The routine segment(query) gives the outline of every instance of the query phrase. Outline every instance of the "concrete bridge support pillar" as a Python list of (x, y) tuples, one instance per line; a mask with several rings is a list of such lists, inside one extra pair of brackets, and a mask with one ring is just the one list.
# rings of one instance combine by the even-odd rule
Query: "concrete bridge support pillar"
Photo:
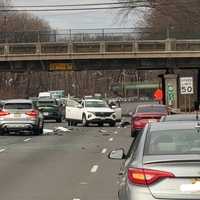
[(173, 108), (177, 108), (178, 106), (178, 99), (177, 99), (178, 97), (177, 92), (178, 94), (177, 83), (177, 77), (179, 77), (175, 74), (166, 74), (164, 75), (165, 95), (165, 103), (166, 105), (171, 107)]

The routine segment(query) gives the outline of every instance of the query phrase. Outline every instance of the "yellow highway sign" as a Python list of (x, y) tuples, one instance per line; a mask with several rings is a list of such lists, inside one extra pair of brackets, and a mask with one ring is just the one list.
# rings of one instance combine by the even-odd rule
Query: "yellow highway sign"
[(72, 68), (72, 63), (51, 63), (49, 66), (49, 71), (72, 71), (73, 67)]

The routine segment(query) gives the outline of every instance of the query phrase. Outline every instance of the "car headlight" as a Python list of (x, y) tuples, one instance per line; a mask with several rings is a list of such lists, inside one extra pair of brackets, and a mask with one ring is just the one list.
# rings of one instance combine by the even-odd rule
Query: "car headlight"
[(91, 118), (92, 116), (92, 114), (88, 114), (88, 118)]
[(96, 114), (92, 112), (88, 112), (87, 116), (89, 117), (87, 118), (90, 118), (94, 115)]

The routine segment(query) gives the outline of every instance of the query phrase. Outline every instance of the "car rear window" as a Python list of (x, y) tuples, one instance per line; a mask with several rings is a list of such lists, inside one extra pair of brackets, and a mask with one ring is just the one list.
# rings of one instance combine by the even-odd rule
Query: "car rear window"
[(32, 104), (30, 103), (7, 103), (4, 105), (4, 109), (32, 109)]
[(146, 144), (145, 151), (145, 155), (163, 155), (184, 154), (200, 154), (200, 130), (196, 128), (192, 129), (176, 130), (166, 130), (152, 131), (149, 135)]
[(54, 101), (38, 101), (38, 105), (40, 106), (41, 105), (56, 105), (56, 102)]
[(137, 112), (144, 113), (153, 112), (166, 113), (166, 108), (163, 106), (146, 106), (142, 107), (138, 107)]

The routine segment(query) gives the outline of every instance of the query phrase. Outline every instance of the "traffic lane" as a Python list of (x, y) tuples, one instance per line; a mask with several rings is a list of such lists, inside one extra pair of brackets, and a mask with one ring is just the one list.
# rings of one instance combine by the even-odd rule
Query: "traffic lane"
[(99, 160), (101, 150), (108, 138), (107, 136), (101, 135), (100, 129), (94, 127), (88, 128), (83, 128), (81, 127), (76, 130), (61, 137), (55, 136), (34, 137), (33, 139), (23, 145), (14, 145), (7, 151), (1, 154), (0, 155), (0, 160), (4, 161), (0, 163), (0, 177), (2, 181), (0, 186), (0, 190), (2, 199), (54, 199), (59, 197), (59, 199), (71, 199), (77, 196), (79, 192), (84, 185), (86, 179), (90, 174), (91, 167), (95, 161)]
[[(107, 155), (110, 151), (121, 147), (125, 149), (126, 153), (127, 152), (132, 142), (132, 138), (129, 135), (129, 128), (122, 128), (115, 130), (113, 134), (107, 138), (107, 139), (104, 143), (104, 147), (101, 152), (101, 155), (98, 156), (96, 160), (93, 161), (93, 167), (91, 167), (90, 175), (87, 178), (85, 182), (87, 184), (82, 186), (79, 197), (78, 198), (82, 200), (104, 200), (117, 199), (118, 183), (118, 178), (119, 178), (118, 174), (122, 165), (122, 161), (113, 160), (109, 160)], [(107, 149), (107, 153), (104, 153), (103, 149)], [(95, 166), (99, 166), (97, 167), (95, 171)], [(91, 170), (94, 169), (93, 171)]]
[[(23, 144), (25, 139), (25, 141), (28, 141), (30, 138), (37, 137), (39, 136), (34, 136), (30, 131), (30, 133), (26, 133), (16, 134), (18, 133), (7, 134), (3, 136), (0, 136), (0, 153), (2, 149), (6, 149), (11, 145), (19, 144)], [(53, 121), (45, 121), (44, 128), (48, 129), (53, 131), (54, 130), (59, 127), (65, 127), (66, 125), (66, 123), (56, 123)]]

